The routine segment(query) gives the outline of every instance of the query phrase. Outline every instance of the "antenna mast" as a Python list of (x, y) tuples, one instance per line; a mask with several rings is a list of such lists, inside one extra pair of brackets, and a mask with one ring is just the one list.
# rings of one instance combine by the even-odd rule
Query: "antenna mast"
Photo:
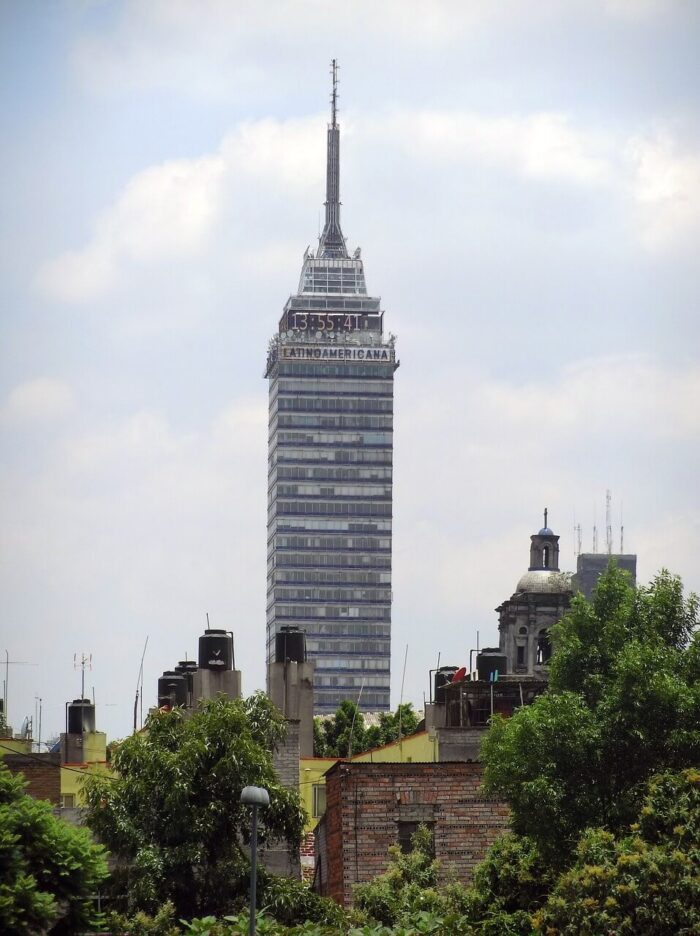
[(81, 701), (85, 698), (85, 672), (86, 668), (92, 671), (92, 655), (82, 653), (79, 660), (77, 654), (74, 654), (74, 669), (81, 668)]
[(606, 491), (606, 546), (608, 555), (612, 554), (613, 541), (612, 534), (611, 507), (611, 492), (608, 488)]
[(331, 126), (334, 130), (337, 126), (337, 84), (337, 60), (333, 59), (331, 63), (332, 84), (331, 105), (331, 114), (332, 118), (331, 122)]

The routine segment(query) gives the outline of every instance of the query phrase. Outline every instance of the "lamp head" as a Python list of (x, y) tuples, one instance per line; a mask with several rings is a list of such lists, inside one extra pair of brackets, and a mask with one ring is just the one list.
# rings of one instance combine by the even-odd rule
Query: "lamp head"
[(240, 802), (246, 805), (257, 806), (265, 806), (269, 805), (269, 793), (265, 788), (253, 786), (247, 786), (241, 791)]

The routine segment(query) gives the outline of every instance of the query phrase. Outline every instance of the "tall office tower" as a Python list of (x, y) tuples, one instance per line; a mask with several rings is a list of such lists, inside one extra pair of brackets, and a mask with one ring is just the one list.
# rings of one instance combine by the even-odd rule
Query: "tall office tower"
[(340, 225), (339, 172), (339, 130), (337, 122), (337, 71), (333, 60), (332, 109), (327, 134), (327, 178), (324, 226), (316, 252), (305, 251), (298, 291), (286, 302), (277, 333), (270, 342), (266, 371), (269, 384), (267, 663), (275, 660), (275, 635), (286, 626), (305, 630), (308, 658), (315, 662), (314, 709), (317, 714), (332, 713), (344, 699), (359, 700), (362, 710), (388, 711), (390, 699), (393, 384), (396, 361), (393, 335), (385, 336), (380, 299), (368, 296), (359, 247), (350, 257)]

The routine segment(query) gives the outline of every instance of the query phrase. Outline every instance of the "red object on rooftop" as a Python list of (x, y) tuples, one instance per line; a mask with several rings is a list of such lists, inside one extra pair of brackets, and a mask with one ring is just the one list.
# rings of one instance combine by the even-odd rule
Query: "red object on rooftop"
[(462, 667), (452, 676), (452, 682), (455, 683), (462, 681), (466, 675), (466, 667)]

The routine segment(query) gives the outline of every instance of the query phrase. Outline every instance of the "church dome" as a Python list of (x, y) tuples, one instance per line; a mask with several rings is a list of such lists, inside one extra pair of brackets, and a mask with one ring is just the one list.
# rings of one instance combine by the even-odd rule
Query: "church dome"
[(553, 569), (538, 569), (526, 572), (520, 579), (516, 588), (516, 593), (533, 593), (537, 594), (548, 593), (570, 593), (572, 589), (570, 575)]
[(555, 535), (552, 529), (546, 526), (539, 530), (538, 535), (541, 536), (553, 536)]

